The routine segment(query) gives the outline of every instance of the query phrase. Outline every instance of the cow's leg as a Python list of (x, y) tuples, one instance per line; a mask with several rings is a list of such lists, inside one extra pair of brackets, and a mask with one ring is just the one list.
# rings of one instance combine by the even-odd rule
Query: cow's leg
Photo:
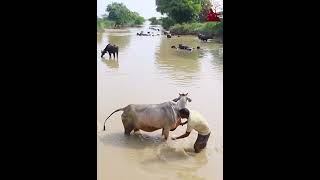
[(115, 60), (115, 52), (113, 52), (113, 56)]
[(124, 128), (125, 132), (123, 133), (126, 135), (130, 135), (131, 131), (135, 128), (134, 127), (131, 121), (127, 117), (125, 114), (122, 114), (121, 119), (122, 117), (122, 121)]
[(134, 126), (130, 123), (126, 121), (127, 122), (123, 122), (125, 132), (124, 133), (124, 134), (129, 136), (131, 132), (134, 128)]
[(108, 51), (109, 55), (109, 60), (111, 57), (111, 53), (109, 52)]
[(131, 132), (134, 128), (130, 125), (126, 126), (125, 125), (125, 130), (124, 134), (128, 136), (129, 136)]
[(170, 128), (166, 127), (165, 127), (163, 131), (163, 133), (165, 140), (167, 140), (169, 136)]
[(161, 139), (164, 135), (164, 128), (162, 128), (162, 132)]

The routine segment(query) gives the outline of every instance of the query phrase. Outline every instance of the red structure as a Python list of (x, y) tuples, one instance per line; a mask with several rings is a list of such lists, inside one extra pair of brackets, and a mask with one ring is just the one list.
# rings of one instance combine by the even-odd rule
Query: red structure
[(213, 11), (211, 8), (207, 16), (207, 21), (213, 21), (220, 22), (221, 21), (219, 17), (217, 16), (221, 14), (214, 12)]

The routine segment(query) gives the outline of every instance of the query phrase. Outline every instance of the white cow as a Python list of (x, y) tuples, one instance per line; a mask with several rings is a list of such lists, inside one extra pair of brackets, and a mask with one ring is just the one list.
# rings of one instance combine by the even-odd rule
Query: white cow
[(105, 124), (107, 119), (114, 113), (119, 111), (123, 111), (121, 117), (125, 132), (124, 131), (125, 135), (129, 135), (133, 129), (135, 132), (141, 130), (145, 131), (150, 132), (160, 129), (162, 129), (162, 135), (164, 135), (166, 140), (168, 139), (170, 129), (172, 131), (176, 129), (180, 125), (181, 121), (179, 114), (179, 110), (186, 107), (187, 102), (191, 102), (191, 99), (187, 97), (188, 93), (186, 94), (179, 94), (179, 97), (171, 101), (166, 102), (159, 104), (131, 104), (123, 108), (118, 109), (111, 113), (105, 121), (104, 124), (104, 131), (105, 129)]

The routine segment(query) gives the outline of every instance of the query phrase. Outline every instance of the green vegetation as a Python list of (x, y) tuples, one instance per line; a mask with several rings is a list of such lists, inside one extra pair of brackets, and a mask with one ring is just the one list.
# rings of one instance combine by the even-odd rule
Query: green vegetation
[(169, 17), (164, 17), (166, 18), (161, 18), (161, 24), (164, 29), (168, 29), (172, 26), (176, 24), (176, 21)]
[(151, 22), (151, 25), (160, 25), (161, 24), (161, 20), (156, 18), (157, 17), (153, 17), (148, 20)]
[(129, 18), (128, 21), (127, 25), (128, 24), (132, 26), (137, 25), (142, 25), (145, 21), (146, 20), (142, 17), (136, 12), (130, 12)]
[(106, 11), (107, 13), (108, 11), (108, 15), (107, 19), (113, 21), (114, 21), (116, 26), (124, 26), (141, 25), (145, 22), (144, 18), (140, 16), (137, 12), (133, 12), (128, 9), (123, 3), (115, 3), (115, 2), (113, 3), (108, 5)]
[(174, 0), (176, 1), (168, 0), (156, 0), (157, 9), (156, 10), (162, 14), (166, 14), (168, 16), (161, 19), (161, 24), (165, 30), (166, 29), (175, 34), (185, 35), (190, 34), (196, 34), (200, 33), (210, 35), (214, 35), (222, 38), (223, 32), (223, 22), (206, 22), (206, 18), (209, 11), (212, 6), (211, 0)]
[(184, 23), (182, 24), (177, 24), (173, 26), (169, 29), (171, 33), (182, 35), (190, 34), (194, 34), (194, 35), (200, 32), (201, 28), (202, 30), (205, 24), (203, 23)]
[(97, 30), (98, 32), (102, 32), (103, 30), (107, 28), (111, 28), (115, 26), (115, 22), (113, 21), (112, 21), (105, 19), (97, 17)]
[(201, 22), (205, 22), (209, 11), (212, 6), (212, 4), (210, 0), (201, 0), (201, 10), (199, 14), (199, 21)]
[[(156, 0), (157, 11), (168, 16), (158, 19), (155, 17), (150, 18), (149, 21), (151, 21), (151, 25), (157, 25), (161, 24), (163, 28), (169, 30), (173, 33), (183, 35), (191, 34), (195, 35), (199, 33), (216, 36), (222, 38), (223, 34), (223, 22), (206, 22), (206, 18), (210, 8), (213, 6), (210, 0)], [(142, 25), (146, 20), (136, 12), (131, 11), (122, 3), (112, 3), (107, 6), (106, 10), (107, 14), (102, 18), (97, 17), (97, 31), (102, 31), (106, 28), (129, 26), (133, 26)]]
[(106, 11), (109, 15), (105, 15), (101, 18), (97, 17), (97, 30), (98, 32), (102, 32), (105, 28), (110, 28), (128, 26), (135, 26), (142, 25), (145, 21), (146, 20), (137, 13), (138, 12), (133, 12), (128, 9), (123, 3), (112, 3), (107, 6)]
[(156, 4), (157, 6), (156, 10), (162, 14), (167, 14), (167, 16), (173, 20), (178, 23), (192, 22), (198, 19), (198, 16), (201, 10), (201, 5), (200, 0), (173, 0), (175, 1), (169, 0), (156, 0)]
[(190, 34), (195, 35), (199, 33), (209, 35), (214, 35), (214, 36), (222, 38), (223, 34), (223, 22), (208, 22), (204, 23), (189, 23), (177, 24), (169, 28), (170, 32), (175, 34), (184, 35)]
[(212, 4), (210, 0), (174, 0), (176, 1), (168, 0), (156, 0), (157, 9), (156, 10), (162, 14), (166, 14), (168, 18), (164, 24), (164, 26), (167, 26), (171, 24), (170, 22), (180, 23), (178, 24), (184, 23), (201, 22), (205, 22), (206, 20), (207, 15), (209, 11), (212, 6)]

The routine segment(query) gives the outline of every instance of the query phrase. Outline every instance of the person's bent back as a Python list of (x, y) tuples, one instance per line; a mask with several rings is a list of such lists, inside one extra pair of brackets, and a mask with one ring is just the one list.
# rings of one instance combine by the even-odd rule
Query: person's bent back
[(190, 136), (189, 135), (193, 129), (197, 131), (198, 132), (198, 136), (196, 141), (194, 145), (194, 149), (196, 153), (198, 153), (203, 149), (206, 147), (209, 137), (211, 132), (209, 128), (208, 123), (204, 117), (198, 112), (193, 110), (190, 111), (186, 108), (184, 108), (179, 111), (180, 118), (186, 118), (187, 120), (186, 122), (179, 124), (182, 125), (182, 126), (187, 123), (187, 128), (186, 133), (176, 138), (172, 138), (172, 140), (184, 138), (188, 136)]

